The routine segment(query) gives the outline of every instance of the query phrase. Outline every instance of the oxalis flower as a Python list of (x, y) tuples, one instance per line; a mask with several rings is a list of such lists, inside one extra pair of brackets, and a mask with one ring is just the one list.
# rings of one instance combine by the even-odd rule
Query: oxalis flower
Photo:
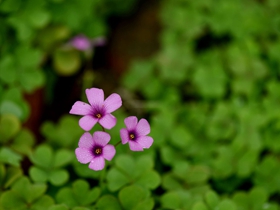
[(78, 144), (79, 148), (76, 148), (75, 153), (77, 158), (79, 162), (85, 164), (89, 163), (89, 168), (93, 170), (101, 170), (104, 168), (105, 164), (105, 159), (110, 161), (114, 156), (116, 152), (115, 147), (112, 145), (108, 144), (111, 138), (109, 134), (105, 132), (101, 131), (96, 131), (92, 136), (89, 132), (85, 132), (81, 137)]
[(127, 117), (124, 121), (126, 126), (126, 128), (122, 128), (120, 131), (121, 141), (122, 139), (122, 144), (124, 144), (128, 143), (131, 150), (134, 151), (143, 151), (144, 148), (150, 148), (150, 147), (153, 143), (153, 138), (149, 136), (145, 136), (150, 133), (150, 126), (147, 120), (145, 119), (140, 119), (139, 123), (137, 117), (133, 116), (129, 116), (131, 117)]
[(116, 118), (110, 113), (121, 107), (122, 103), (121, 97), (115, 93), (111, 94), (104, 102), (104, 93), (102, 89), (94, 88), (85, 90), (87, 98), (90, 104), (85, 103), (80, 101), (75, 102), (70, 111), (70, 114), (84, 115), (79, 121), (79, 125), (83, 130), (87, 131), (91, 130), (94, 125), (98, 122), (103, 128), (110, 129), (115, 126), (116, 122)]

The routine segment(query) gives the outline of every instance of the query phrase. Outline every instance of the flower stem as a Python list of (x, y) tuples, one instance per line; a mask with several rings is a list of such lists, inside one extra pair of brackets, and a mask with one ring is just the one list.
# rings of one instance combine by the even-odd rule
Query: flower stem
[(121, 143), (121, 140), (114, 145), (115, 147)]

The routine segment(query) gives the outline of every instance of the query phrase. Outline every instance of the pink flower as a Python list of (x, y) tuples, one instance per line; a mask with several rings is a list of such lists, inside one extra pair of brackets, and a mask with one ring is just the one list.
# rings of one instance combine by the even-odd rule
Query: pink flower
[(104, 46), (106, 43), (106, 38), (102, 37), (97, 37), (93, 39), (91, 39), (86, 36), (82, 34), (76, 36), (70, 40), (70, 45), (76, 49), (82, 51), (86, 51), (92, 48), (100, 46)]
[(79, 162), (85, 164), (89, 163), (89, 168), (93, 170), (101, 170), (104, 168), (105, 164), (105, 159), (111, 161), (114, 156), (116, 152), (115, 147), (112, 145), (108, 144), (111, 138), (109, 134), (105, 132), (101, 131), (96, 131), (92, 137), (90, 133), (86, 132), (82, 135), (79, 141), (78, 146), (79, 146), (75, 151), (76, 156)]
[(122, 103), (121, 97), (115, 93), (111, 94), (104, 102), (104, 93), (102, 89), (94, 88), (90, 89), (86, 89), (86, 95), (88, 100), (90, 104), (85, 103), (80, 101), (75, 102), (70, 111), (70, 114), (83, 115), (83, 116), (79, 121), (80, 126), (83, 130), (88, 131), (92, 129), (94, 125), (98, 122), (102, 126), (107, 129), (110, 129), (116, 125), (116, 119), (111, 113), (121, 107)]
[(71, 45), (78, 50), (83, 51), (90, 49), (92, 46), (91, 42), (86, 36), (82, 35), (78, 35), (74, 37), (71, 41)]
[(143, 151), (143, 148), (150, 148), (150, 147), (153, 143), (153, 138), (149, 136), (145, 136), (150, 133), (150, 126), (147, 120), (143, 119), (141, 119), (138, 123), (138, 121), (137, 117), (133, 116), (129, 116), (131, 117), (127, 117), (124, 121), (126, 126), (126, 128), (122, 128), (120, 131), (120, 135), (122, 140), (122, 144), (126, 144), (128, 141), (129, 146), (132, 151)]

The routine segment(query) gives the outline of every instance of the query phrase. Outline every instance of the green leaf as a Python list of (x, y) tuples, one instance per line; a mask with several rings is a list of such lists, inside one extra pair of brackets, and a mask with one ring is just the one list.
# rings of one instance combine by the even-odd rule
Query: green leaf
[(131, 156), (127, 155), (121, 155), (117, 157), (115, 161), (116, 162), (116, 166), (122, 170), (130, 174), (135, 170), (135, 162)]
[(47, 186), (44, 184), (39, 183), (35, 184), (31, 184), (28, 178), (26, 177), (22, 177), (13, 185), (12, 190), (16, 192), (23, 197), (26, 202), (31, 203), (35, 200), (41, 196), (46, 192)]
[(228, 199), (224, 199), (226, 200), (221, 201), (217, 207), (219, 210), (237, 210), (236, 204), (232, 201)]
[(253, 207), (255, 209), (256, 209), (261, 206), (265, 205), (265, 204), (267, 201), (269, 196), (267, 192), (262, 188), (258, 187), (253, 187), (255, 188), (251, 189), (248, 198), (249, 196), (249, 201)]
[(69, 76), (74, 74), (79, 70), (81, 63), (81, 61), (80, 56), (78, 52), (74, 50), (56, 50), (53, 56), (53, 64), (56, 71), (59, 75), (65, 76)]
[(53, 165), (53, 155), (54, 157), (53, 150), (47, 145), (41, 145), (37, 147), (34, 152), (30, 157), (30, 159), (34, 164), (43, 168), (48, 169)]
[(19, 5), (18, 0), (4, 0), (6, 1), (2, 1), (0, 5), (0, 11), (5, 12), (13, 12), (18, 10), (20, 6), (20, 3)]
[(20, 196), (16, 193), (12, 191), (7, 191), (3, 193), (0, 198), (0, 208), (1, 206), (3, 210), (5, 209), (9, 210), (8, 209), (14, 210), (12, 209), (23, 210), (28, 210), (26, 209), (26, 205), (25, 203)]
[(207, 181), (210, 175), (210, 172), (208, 167), (201, 165), (196, 165), (191, 167), (186, 175), (186, 182), (192, 184), (199, 184)]
[(164, 189), (171, 190), (175, 190), (182, 189), (182, 182), (181, 184), (180, 180), (176, 179), (173, 174), (169, 173), (165, 173), (162, 177), (162, 186)]
[(219, 197), (216, 192), (212, 191), (208, 191), (207, 193), (206, 191), (205, 198), (206, 204), (211, 208), (213, 209), (218, 205), (219, 201)]
[(33, 10), (28, 13), (27, 14), (27, 18), (29, 22), (29, 24), (36, 28), (41, 28), (45, 27), (48, 23), (50, 21), (51, 17), (48, 11), (43, 9), (39, 9), (37, 10)]
[(195, 199), (196, 198), (192, 197), (189, 191), (177, 190), (179, 191), (169, 191), (162, 196), (160, 200), (161, 202), (162, 207), (166, 208), (167, 209), (191, 209), (192, 206)]
[(177, 192), (173, 191), (168, 191), (168, 192), (162, 195), (160, 201), (161, 201), (161, 205), (163, 208), (170, 209), (180, 209), (182, 205), (181, 199), (178, 195)]
[(73, 149), (77, 146), (77, 139), (79, 139), (83, 132), (83, 131), (79, 126), (77, 122), (77, 117), (72, 116), (68, 115), (66, 115), (61, 118), (60, 119), (58, 124), (53, 124), (53, 122), (46, 121), (41, 128), (41, 130), (43, 134), (52, 145), (61, 147), (65, 148), (65, 147)]
[(36, 89), (36, 88), (40, 87), (44, 84), (45, 80), (45, 77), (41, 69), (31, 69), (24, 71), (25, 72), (21, 75), (21, 79), (20, 82), (24, 90), (30, 93)]
[(123, 207), (127, 210), (134, 209), (137, 205), (143, 201), (144, 201), (147, 196), (146, 192), (141, 187), (133, 185), (125, 187), (119, 192), (119, 199)]
[(48, 176), (49, 176), (47, 172), (44, 170), (34, 166), (31, 166), (31, 168), (29, 170), (30, 177), (36, 182), (46, 182), (48, 180)]
[(10, 164), (10, 165), (17, 166), (17, 168), (20, 164), (20, 162), (22, 158), (22, 156), (21, 156), (10, 149), (6, 147), (2, 147), (0, 150), (0, 162)]
[(73, 152), (71, 152), (68, 150), (63, 149), (58, 151), (57, 151), (54, 156), (54, 167), (59, 168), (64, 166), (68, 164), (72, 161), (74, 156), (73, 157)]
[(80, 204), (84, 206), (88, 205), (92, 203), (99, 197), (101, 192), (99, 188), (94, 188), (91, 190), (88, 188), (90, 187), (88, 183), (89, 182), (87, 182), (83, 180), (78, 180), (73, 183), (73, 191), (74, 195), (79, 203)]
[(197, 202), (193, 205), (192, 210), (209, 210), (205, 204), (203, 202), (199, 201)]
[(14, 57), (10, 55), (7, 55), (1, 59), (0, 62), (0, 80), (8, 84), (12, 84), (16, 81), (17, 77), (16, 70), (15, 61)]
[(115, 168), (111, 168), (108, 172), (106, 177), (108, 181), (108, 189), (113, 192), (116, 191), (127, 184), (131, 182), (130, 181), (129, 177), (125, 174), (121, 172), (117, 169)]
[(4, 185), (4, 181), (6, 174), (6, 169), (4, 165), (5, 164), (0, 164), (0, 186), (2, 187)]
[(17, 167), (10, 166), (6, 168), (6, 176), (4, 180), (3, 179), (4, 183), (4, 188), (7, 188), (11, 186), (15, 181), (21, 177), (23, 173), (22, 169)]
[(185, 127), (181, 125), (177, 126), (176, 126), (170, 136), (171, 140), (171, 144), (178, 148), (184, 148), (188, 147), (190, 143), (191, 143), (193, 138), (191, 132)]
[(237, 163), (237, 174), (241, 177), (247, 177), (252, 173), (255, 168), (256, 163), (257, 165), (258, 157), (259, 153), (255, 151), (249, 150), (240, 157)]
[(63, 188), (57, 193), (56, 198), (59, 203), (64, 203), (68, 205), (69, 207), (82, 206), (87, 206), (91, 204), (99, 197), (100, 193), (100, 189), (96, 187), (90, 190), (90, 186), (89, 186), (88, 182), (87, 182), (83, 180), (77, 180), (73, 183), (73, 187), (71, 188), (65, 187), (67, 188)]
[(21, 129), (17, 136), (15, 138), (11, 146), (14, 150), (22, 154), (27, 155), (31, 155), (32, 151), (32, 146), (33, 146), (35, 142), (35, 138), (32, 132), (26, 129)]
[(55, 171), (51, 171), (49, 175), (49, 181), (54, 185), (58, 186), (62, 185), (66, 182), (68, 181), (69, 177), (69, 173), (65, 170), (53, 170)]
[[(154, 67), (154, 63), (150, 61), (144, 61), (138, 60), (140, 61), (135, 61), (131, 64), (129, 72), (126, 74), (123, 80), (123, 84), (128, 88), (131, 90), (135, 90), (137, 88), (141, 87), (142, 83), (148, 81)], [(136, 77), (137, 79), (137, 80), (135, 79)]]
[(156, 171), (152, 170), (150, 171), (149, 171), (143, 174), (139, 178), (135, 183), (140, 185), (140, 186), (144, 187), (148, 189), (154, 189), (158, 187), (160, 183), (161, 179), (159, 178), (161, 178), (159, 174)]
[[(31, 69), (37, 68), (39, 65), (43, 56), (43, 53), (38, 49), (32, 48), (28, 45), (20, 45), (22, 46), (17, 46), (15, 55), (17, 60), (17, 64), (22, 68)], [(23, 76), (30, 71), (24, 71), (24, 73), (20, 75)], [(20, 79), (22, 79), (21, 77)]]
[(60, 189), (57, 194), (56, 197), (57, 202), (60, 203), (65, 203), (67, 206), (72, 207), (79, 205), (79, 204), (75, 198), (70, 188), (66, 187), (61, 189)]
[(0, 142), (6, 142), (12, 138), (19, 132), (21, 125), (20, 121), (19, 120), (15, 115), (9, 114), (2, 114), (4, 115), (0, 115)]
[(4, 93), (3, 91), (2, 100), (5, 101), (10, 101), (16, 103), (20, 108), (22, 112), (22, 115), (16, 117), (20, 118), (20, 120), (26, 120), (29, 114), (29, 106), (27, 102), (23, 99), (22, 90), (18, 87), (11, 87), (7, 89), (6, 88)]
[(57, 204), (55, 205), (54, 205), (48, 208), (48, 210), (69, 210), (69, 208), (64, 204)]
[(132, 209), (135, 210), (144, 210), (142, 209), (148, 210), (152, 210), (155, 204), (154, 200), (151, 198), (149, 198), (145, 200), (140, 203), (134, 208)]
[(250, 201), (247, 194), (244, 192), (236, 192), (233, 197), (232, 199), (238, 206), (243, 208), (244, 209), (249, 209), (250, 207)]
[(116, 198), (112, 195), (105, 195), (103, 196), (99, 199), (98, 200), (95, 206), (99, 209), (106, 210), (122, 210), (122, 208), (117, 198)]
[(53, 198), (47, 195), (44, 195), (41, 197), (32, 204), (32, 210), (34, 209), (35, 210), (47, 209), (53, 205), (54, 204), (54, 200), (52, 199)]

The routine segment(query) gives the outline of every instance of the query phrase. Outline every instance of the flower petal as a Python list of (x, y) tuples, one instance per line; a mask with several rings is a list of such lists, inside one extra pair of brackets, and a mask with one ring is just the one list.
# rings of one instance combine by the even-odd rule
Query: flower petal
[(96, 157), (90, 162), (89, 167), (90, 169), (94, 170), (98, 171), (96, 170), (101, 170), (103, 169), (105, 165), (105, 161), (103, 157), (101, 156), (97, 157)]
[(104, 105), (107, 113), (110, 113), (116, 110), (121, 107), (122, 103), (121, 97), (118, 94), (114, 93), (112, 94), (104, 101)]
[(71, 114), (82, 115), (87, 115), (91, 114), (92, 110), (92, 107), (88, 104), (81, 101), (76, 101), (78, 102), (75, 102), (71, 109), (69, 113)]
[(137, 143), (138, 143), (144, 148), (150, 148), (150, 147), (153, 143), (153, 138), (149, 136), (141, 136), (137, 138)]
[(128, 130), (134, 130), (136, 128), (138, 120), (136, 116), (132, 116), (125, 118), (124, 122)]
[(127, 142), (129, 143), (130, 150), (135, 151), (143, 151), (143, 149), (141, 145), (135, 141), (131, 141)]
[(129, 133), (127, 129), (123, 128), (120, 130), (121, 141), (122, 139), (122, 144), (126, 144), (129, 140)]
[(93, 135), (93, 140), (95, 145), (103, 146), (107, 145), (111, 138), (111, 137), (108, 133), (101, 131), (96, 131)]
[(75, 152), (77, 159), (79, 162), (84, 164), (88, 163), (93, 160), (94, 157), (91, 151), (87, 149), (83, 148), (76, 148)]
[(93, 126), (97, 123), (98, 119), (95, 118), (89, 115), (87, 115), (83, 117), (79, 120), (79, 124), (80, 126), (83, 130), (87, 131), (91, 130)]
[(90, 149), (92, 148), (94, 144), (92, 143), (94, 143), (92, 135), (88, 132), (85, 132), (80, 138), (79, 142), (78, 144), (80, 148)]
[(113, 128), (116, 124), (116, 118), (111, 114), (106, 114), (106, 115), (102, 117), (99, 121), (99, 122), (104, 128), (109, 129)]
[(103, 105), (104, 99), (104, 93), (102, 89), (94, 88), (90, 88), (92, 89), (86, 89), (86, 95), (88, 100), (91, 105), (95, 107), (99, 107)]
[(150, 126), (147, 120), (145, 119), (141, 119), (137, 125), (136, 128), (136, 133), (140, 136), (144, 136), (150, 133)]
[(102, 152), (103, 156), (105, 159), (110, 161), (115, 155), (116, 151), (114, 146), (112, 145), (107, 145), (103, 148)]

